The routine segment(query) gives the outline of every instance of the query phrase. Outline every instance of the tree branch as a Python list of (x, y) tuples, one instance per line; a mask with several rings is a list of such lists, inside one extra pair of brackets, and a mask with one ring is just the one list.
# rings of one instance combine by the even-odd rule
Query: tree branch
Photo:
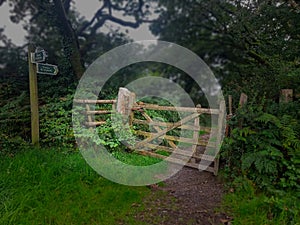
[(64, 0), (63, 4), (66, 14), (69, 14), (70, 8), (70, 7), (72, 0)]
[(82, 35), (83, 32), (94, 23), (97, 18), (101, 15), (103, 10), (105, 9), (107, 5), (105, 1), (104, 3), (100, 9), (96, 12), (93, 18), (89, 21), (85, 23), (84, 24), (77, 32), (78, 35)]
[[(125, 20), (117, 17), (113, 15), (114, 10), (119, 11), (127, 12), (130, 8), (130, 1), (126, 1), (126, 3), (123, 7), (117, 4), (118, 3), (114, 4), (109, 0), (104, 0), (102, 7), (97, 11), (92, 19), (84, 24), (77, 32), (78, 35), (82, 35), (90, 26), (91, 28), (91, 34), (95, 34), (98, 29), (103, 26), (106, 21), (110, 21), (126, 27), (137, 28), (143, 23), (150, 23), (155, 21), (153, 20), (145, 20), (140, 18), (144, 16), (143, 8), (145, 3), (144, 0), (139, 0), (137, 5), (135, 9), (134, 7), (131, 12), (132, 12), (132, 16), (133, 18), (134, 16), (135, 20), (134, 22)], [(97, 20), (96, 25), (92, 26), (95, 22)]]

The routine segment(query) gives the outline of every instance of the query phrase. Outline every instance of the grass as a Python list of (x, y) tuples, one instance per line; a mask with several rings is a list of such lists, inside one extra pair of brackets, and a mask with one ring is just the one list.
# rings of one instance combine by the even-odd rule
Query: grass
[[(142, 200), (150, 191), (147, 187), (130, 187), (117, 184), (109, 181), (101, 177), (89, 167), (79, 153), (68, 153), (51, 149), (49, 150), (39, 150), (36, 149), (17, 154), (14, 158), (1, 156), (0, 175), (0, 225), (20, 224), (24, 225), (45, 224), (50, 225), (61, 224), (87, 224), (91, 225), (96, 224), (143, 224), (135, 220), (134, 215), (139, 211), (143, 210), (143, 206), (135, 207), (141, 204)], [(136, 161), (138, 157), (143, 161), (147, 161), (147, 159), (137, 156), (130, 159)]]
[(121, 151), (114, 151), (112, 154), (114, 157), (120, 161), (130, 165), (139, 166), (146, 166), (155, 164), (160, 162), (163, 160), (158, 158), (148, 157), (142, 156), (134, 152), (129, 154), (127, 152)]
[(297, 194), (299, 198), (299, 193), (285, 193), (282, 195), (278, 195), (269, 196), (262, 192), (258, 192), (254, 184), (250, 181), (243, 178), (238, 178), (233, 184), (232, 193), (226, 194), (223, 200), (223, 205), (221, 211), (227, 211), (227, 213), (233, 217), (232, 225), (237, 225), (245, 225), (243, 224), (252, 225), (260, 224), (273, 225), (300, 225), (300, 206), (299, 199), (297, 198)]

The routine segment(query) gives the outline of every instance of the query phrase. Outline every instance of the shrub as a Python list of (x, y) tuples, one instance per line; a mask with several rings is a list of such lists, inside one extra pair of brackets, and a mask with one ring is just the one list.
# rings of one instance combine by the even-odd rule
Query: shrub
[(22, 151), (30, 149), (32, 147), (28, 142), (24, 141), (25, 140), (18, 136), (10, 136), (4, 133), (0, 133), (0, 155), (4, 155), (12, 157), (16, 154)]
[(61, 99), (49, 103), (41, 107), (40, 108), (40, 128), (41, 144), (48, 146), (52, 146), (54, 145), (64, 147), (71, 147), (75, 145), (75, 141), (72, 128), (72, 112), (73, 96), (69, 95), (64, 98), (59, 98)]
[(275, 109), (277, 105), (277, 110), (271, 114), (261, 105), (249, 105), (239, 110), (234, 118), (230, 122), (231, 126), (234, 126), (230, 138), (226, 138), (222, 148), (222, 156), (226, 163), (225, 170), (232, 176), (236, 176), (243, 175), (254, 181), (257, 186), (268, 191), (273, 192), (279, 190), (287, 189), (300, 191), (300, 131), (299, 120), (297, 113), (289, 111), (289, 109), (298, 107), (297, 103), (290, 104), (290, 106), (275, 103), (271, 106), (268, 106), (267, 109)]

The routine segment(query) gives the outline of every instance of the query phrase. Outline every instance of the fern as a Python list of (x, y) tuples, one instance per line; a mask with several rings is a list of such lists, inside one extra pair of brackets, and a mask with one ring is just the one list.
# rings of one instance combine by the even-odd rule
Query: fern
[(255, 119), (255, 121), (261, 122), (266, 124), (268, 123), (272, 123), (276, 125), (278, 128), (280, 125), (280, 120), (275, 116), (267, 113), (263, 113), (262, 115)]
[[(285, 111), (280, 111), (280, 113), (284, 112), (286, 113), (277, 115), (262, 111), (263, 107), (258, 107), (252, 106), (241, 110), (229, 124), (237, 127), (232, 130), (231, 137), (226, 140), (222, 150), (222, 155), (226, 157), (226, 161), (230, 170), (237, 175), (241, 175), (241, 173), (253, 181), (259, 186), (268, 190), (273, 190), (286, 188), (300, 190), (300, 126), (299, 124), (300, 118), (286, 109)], [(243, 128), (240, 128), (240, 121), (243, 121)]]

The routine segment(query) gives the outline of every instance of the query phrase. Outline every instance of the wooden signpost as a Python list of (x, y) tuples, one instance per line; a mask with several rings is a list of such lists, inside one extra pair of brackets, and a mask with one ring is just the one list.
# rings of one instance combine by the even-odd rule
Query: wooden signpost
[(39, 146), (39, 120), (38, 97), (37, 73), (42, 74), (53, 75), (57, 75), (58, 73), (58, 68), (56, 65), (46, 64), (42, 64), (39, 62), (44, 62), (46, 58), (47, 54), (44, 50), (38, 51), (36, 51), (35, 47), (31, 44), (29, 44), (28, 49), (28, 58), (29, 72), (30, 94), (31, 116), (31, 130), (32, 144), (36, 146)]

